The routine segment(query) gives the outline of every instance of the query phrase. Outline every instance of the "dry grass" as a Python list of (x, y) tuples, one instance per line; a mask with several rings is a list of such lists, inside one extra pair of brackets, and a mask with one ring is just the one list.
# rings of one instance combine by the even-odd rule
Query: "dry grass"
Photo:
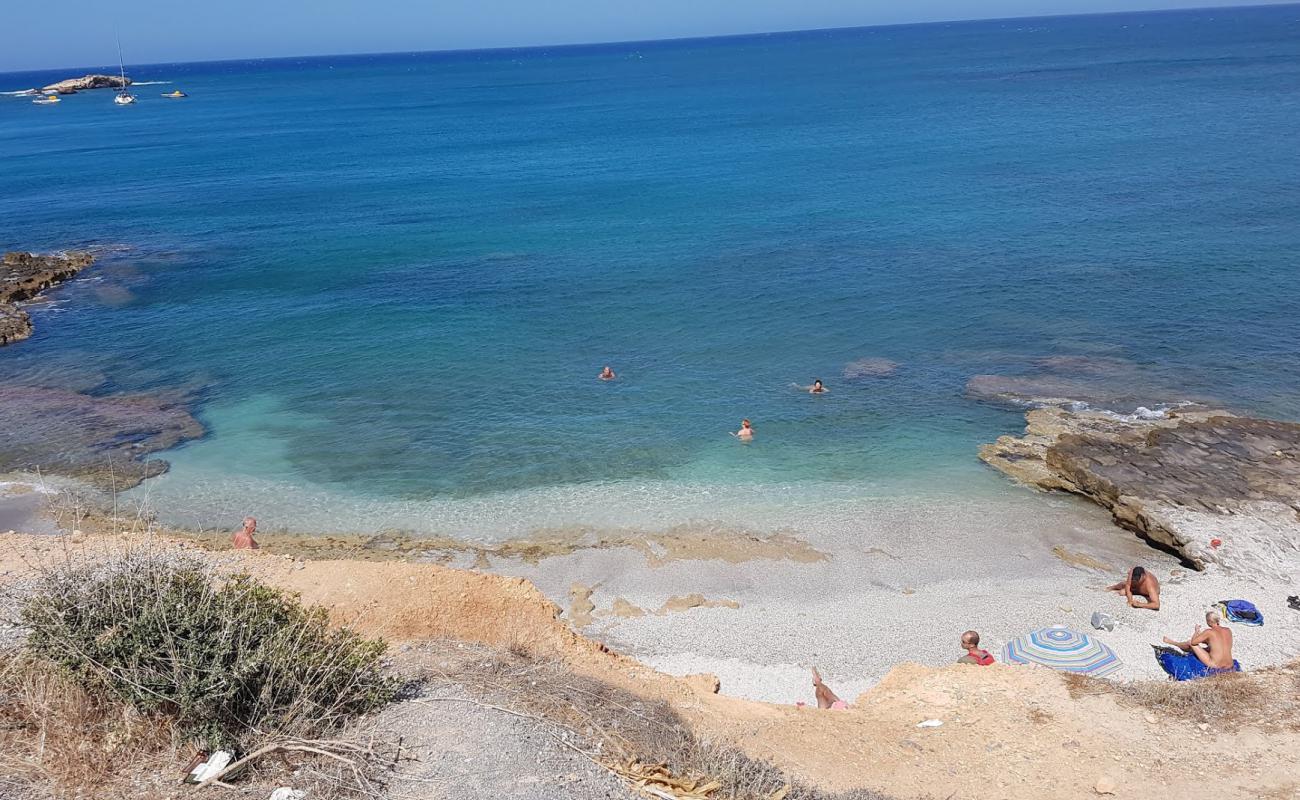
[(541, 720), (585, 743), (584, 754), (625, 777), (653, 772), (655, 766), (689, 784), (719, 784), (706, 795), (712, 800), (768, 800), (777, 796), (789, 800), (884, 800), (880, 795), (865, 791), (831, 795), (793, 781), (775, 766), (751, 758), (730, 746), (698, 739), (667, 702), (653, 701), (573, 671), (560, 661), (535, 659), (520, 648), (497, 649), (457, 642), (431, 642), (414, 659), (413, 669), (432, 688), (442, 685), (463, 686), (493, 706)]
[[(197, 749), (184, 743), (184, 735), (167, 715), (143, 715), (132, 706), (103, 692), (89, 692), (67, 673), (48, 662), (15, 653), (0, 654), (0, 798), (7, 800), (72, 800), (165, 800), (195, 797), (196, 787), (180, 783), (185, 769)], [(248, 797), (267, 797), (275, 787), (290, 785), (309, 791), (309, 796), (321, 800), (360, 800), (384, 797), (384, 781), (398, 761), (395, 748), (365, 736), (359, 725), (351, 738), (322, 742), (266, 737), (253, 749), (267, 751), (230, 777)]]
[(12, 783), (9, 790), (33, 797), (61, 797), (90, 796), (98, 798), (139, 797), (141, 793), (131, 776), (173, 772), (187, 757), (168, 718), (142, 715), (131, 707), (101, 693), (90, 693), (66, 674), (39, 661), (7, 654), (0, 663), (0, 774)]
[(1113, 683), (1076, 675), (1067, 675), (1065, 680), (1072, 697), (1094, 694), (1112, 693), (1122, 702), (1175, 718), (1233, 728), (1248, 726), (1263, 728), (1300, 730), (1300, 661), (1289, 665), (1241, 673), (1228, 673), (1190, 681), (1138, 681), (1126, 683)]

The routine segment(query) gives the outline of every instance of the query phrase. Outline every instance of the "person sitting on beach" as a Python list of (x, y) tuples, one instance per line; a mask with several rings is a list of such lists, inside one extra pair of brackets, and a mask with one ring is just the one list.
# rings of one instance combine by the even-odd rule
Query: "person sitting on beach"
[(743, 419), (742, 421), (740, 430), (732, 434), (743, 440), (750, 440), (753, 436), (753, 429), (749, 419)]
[[(1141, 566), (1134, 566), (1125, 580), (1111, 586), (1107, 590), (1122, 592), (1125, 596), (1130, 607), (1148, 609), (1158, 611), (1160, 607), (1160, 584), (1155, 575)], [(1139, 596), (1144, 599), (1138, 601)]]
[(257, 527), (257, 520), (251, 516), (244, 519), (241, 530), (235, 533), (233, 537), (233, 549), (248, 549), (255, 550), (259, 548), (258, 543), (254, 540), (253, 535), (256, 531)]
[(603, 369), (599, 376), (599, 379), (608, 381), (616, 379), (617, 376), (610, 366), (606, 365)]
[(961, 646), (967, 653), (958, 659), (958, 663), (985, 666), (993, 664), (996, 659), (987, 651), (979, 648), (980, 636), (978, 632), (971, 630), (961, 634)]
[(1234, 669), (1234, 661), (1232, 653), (1233, 641), (1232, 631), (1221, 625), (1221, 619), (1217, 613), (1209, 610), (1205, 617), (1208, 628), (1202, 631), (1200, 624), (1196, 625), (1191, 639), (1182, 642), (1176, 641), (1167, 636), (1163, 638), (1164, 642), (1185, 652), (1192, 653), (1207, 669), (1230, 671)]
[(812, 668), (813, 684), (818, 707), (822, 709), (844, 709), (848, 707), (847, 703), (839, 698), (829, 687), (824, 684), (817, 668)]

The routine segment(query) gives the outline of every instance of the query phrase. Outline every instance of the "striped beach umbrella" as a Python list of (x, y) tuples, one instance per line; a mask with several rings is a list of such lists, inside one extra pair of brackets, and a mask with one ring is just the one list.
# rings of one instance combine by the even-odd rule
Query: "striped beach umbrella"
[(1006, 663), (1040, 664), (1054, 669), (1100, 677), (1110, 674), (1122, 668), (1122, 663), (1110, 647), (1090, 635), (1074, 631), (1060, 625), (1034, 631), (1011, 640), (1003, 647), (1003, 658)]

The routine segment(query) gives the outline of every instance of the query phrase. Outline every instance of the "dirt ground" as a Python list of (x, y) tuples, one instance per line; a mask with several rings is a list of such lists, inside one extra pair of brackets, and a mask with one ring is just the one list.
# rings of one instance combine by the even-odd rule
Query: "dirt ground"
[[(667, 701), (700, 738), (731, 744), (753, 757), (770, 761), (804, 782), (833, 791), (864, 788), (897, 798), (1056, 798), (1212, 796), (1219, 798), (1300, 798), (1300, 717), (1295, 712), (1299, 665), (1276, 669), (1246, 679), (1269, 707), (1254, 715), (1210, 715), (1198, 723), (1195, 711), (1174, 713), (1142, 704), (1102, 683), (1082, 685), (1045, 669), (1013, 666), (928, 668), (904, 663), (844, 711), (822, 711), (741, 700), (717, 694), (713, 676), (678, 678), (659, 673), (579, 635), (560, 618), (560, 610), (527, 581), (423, 563), (302, 560), (267, 553), (227, 552), (203, 556), (301, 594), (303, 601), (328, 607), (334, 621), (397, 643), (452, 638), (561, 659), (574, 671), (650, 699)], [(198, 548), (191, 544), (110, 536), (86, 536), (60, 539), (13, 534), (0, 538), (0, 586), (22, 580), (39, 562), (143, 546)], [(929, 719), (943, 725), (917, 727)]]

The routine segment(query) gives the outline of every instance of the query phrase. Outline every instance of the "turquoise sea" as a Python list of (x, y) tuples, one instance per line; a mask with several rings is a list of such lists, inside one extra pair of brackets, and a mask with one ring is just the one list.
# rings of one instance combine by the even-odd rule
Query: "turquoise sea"
[[(559, 525), (797, 524), (801, 513), (883, 497), (938, 498), (1007, 491), (974, 457), (978, 444), (1022, 427), (1021, 412), (967, 397), (972, 375), (1042, 375), (1045, 363), (1072, 363), (1070, 379), (1140, 385), (1155, 401), (1206, 398), (1265, 415), (1300, 418), (1300, 5), (1263, 8), (977, 22), (578, 47), (131, 66), (140, 103), (118, 109), (107, 91), (80, 93), (51, 108), (0, 95), (0, 248), (104, 247), (102, 264), (34, 310), (36, 338), (0, 351), (0, 377), (101, 393), (190, 388), (210, 435), (168, 454), (172, 472), (134, 491), (172, 521), (209, 526), (255, 511), (269, 528), (502, 534)], [(0, 75), (0, 90), (17, 91), (85, 71)], [(894, 374), (845, 378), (845, 366), (864, 357), (896, 361)], [(758, 430), (752, 445), (729, 436), (745, 416)], [(793, 388), (817, 377), (832, 390), (819, 398)], [(595, 380), (604, 363), (619, 371), (615, 383)], [(191, 95), (178, 102), (158, 96), (177, 86)]]

